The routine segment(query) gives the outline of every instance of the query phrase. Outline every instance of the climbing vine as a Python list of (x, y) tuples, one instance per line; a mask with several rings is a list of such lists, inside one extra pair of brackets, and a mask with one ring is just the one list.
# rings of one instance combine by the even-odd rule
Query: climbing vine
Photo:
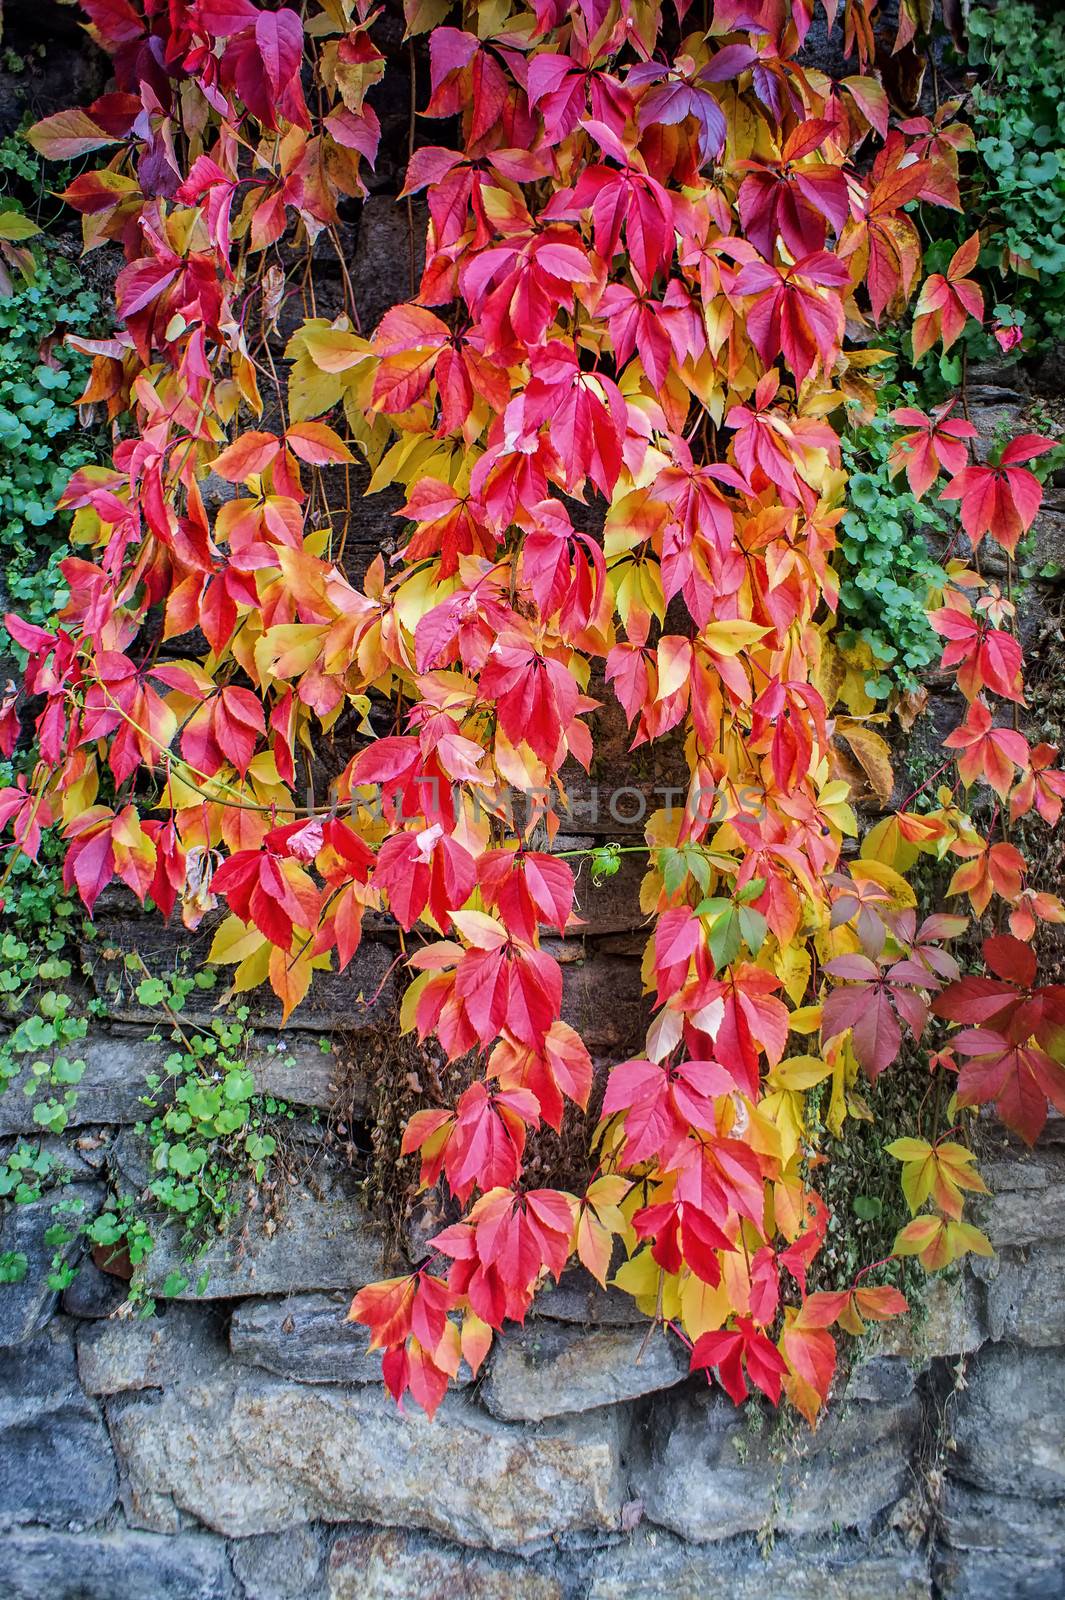
[[(1038, 986), (1032, 938), (1062, 907), (1034, 886), (1009, 828), (1030, 811), (1056, 824), (1065, 788), (1056, 753), (1018, 730), (1024, 683), (1012, 602), (963, 559), (951, 558), (929, 620), (967, 706), (934, 779), (859, 840), (857, 786), (891, 792), (887, 745), (847, 696), (850, 665), (833, 640), (849, 402), (875, 411), (880, 328), (912, 308), (912, 350), (949, 349), (984, 312), (974, 234), (923, 280), (915, 206), (958, 209), (959, 123), (894, 115), (875, 61), (915, 50), (915, 13), (878, 43), (876, 0), (834, 3), (851, 71), (838, 82), (800, 62), (813, 4), (735, 0), (663, 14), (647, 0), (406, 1), (407, 35), (428, 42), (427, 95), (405, 176), (404, 198), (424, 193), (429, 217), (418, 292), (365, 330), (350, 288), (331, 320), (315, 304), (314, 254), (343, 251), (342, 214), (364, 191), (381, 133), (372, 95), (386, 68), (369, 3), (339, 0), (269, 10), (246, 0), (84, 0), (94, 34), (112, 56), (118, 87), (88, 107), (45, 118), (29, 138), (57, 160), (103, 152), (65, 187), (90, 247), (120, 243), (116, 336), (97, 345), (85, 399), (105, 406), (115, 429), (113, 461), (76, 470), (64, 495), (76, 551), (62, 563), (71, 598), (55, 628), (7, 619), (24, 651), (38, 766), (0, 798), (16, 848), (32, 856), (49, 826), (65, 839), (65, 876), (89, 908), (113, 878), (192, 926), (223, 904), (211, 952), (241, 991), (269, 981), (288, 1017), (321, 969), (350, 965), (368, 909), (392, 913), (412, 972), (402, 1023), (478, 1069), (455, 1103), (429, 1103), (408, 1122), (402, 1147), (460, 1208), (411, 1274), (359, 1290), (351, 1314), (370, 1329), (390, 1390), (433, 1411), (463, 1358), (476, 1372), (498, 1330), (574, 1258), (674, 1328), (738, 1403), (752, 1386), (815, 1419), (833, 1381), (835, 1337), (906, 1309), (874, 1261), (841, 1290), (807, 1292), (827, 1224), (803, 1104), (814, 1088), (830, 1131), (935, 1018), (958, 1025), (927, 1057), (944, 1115), (932, 1138), (892, 1140), (913, 1217), (894, 1244), (932, 1269), (990, 1245), (963, 1212), (980, 1181), (963, 1136), (969, 1108), (988, 1102), (1029, 1142), (1065, 1096), (1065, 990)], [(608, 1068), (591, 1182), (577, 1193), (522, 1180), (527, 1137), (589, 1103), (596, 1065), (568, 1019), (555, 941), (576, 927), (571, 859), (545, 849), (596, 754), (594, 711), (609, 696), (624, 709), (634, 746), (681, 740), (688, 776), (678, 800), (647, 819), (645, 982), (653, 1013), (643, 1055)], [(1026, 433), (979, 461), (964, 417), (910, 406), (895, 411), (897, 461), (915, 501), (954, 504), (973, 551), (988, 537), (1011, 556), (1041, 503), (1036, 464), (1054, 441)], [(356, 581), (344, 559), (356, 453), (369, 466), (369, 493), (401, 489), (401, 550)], [(956, 860), (947, 909), (920, 918), (905, 874), (922, 853)], [(962, 976), (949, 946), (965, 929), (964, 904), (997, 920), (984, 943), (987, 973)], [(356, 729), (359, 747), (323, 798), (315, 750), (338, 725)], [(974, 785), (996, 794), (992, 825), (975, 828), (964, 807)]]

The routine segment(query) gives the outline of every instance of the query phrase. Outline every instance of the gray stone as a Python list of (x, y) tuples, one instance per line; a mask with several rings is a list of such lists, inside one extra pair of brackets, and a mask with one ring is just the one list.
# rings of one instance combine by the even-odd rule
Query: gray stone
[[(85, 1064), (70, 1122), (72, 1128), (96, 1124), (129, 1125), (145, 1117), (146, 1076), (162, 1073), (174, 1046), (167, 1040), (150, 1040), (144, 1033), (129, 1030), (115, 1033), (92, 1032), (76, 1049)], [(296, 1105), (325, 1108), (332, 1103), (337, 1066), (333, 1051), (323, 1052), (316, 1036), (294, 1032), (277, 1040), (260, 1033), (247, 1061), (260, 1093), (274, 1095)], [(32, 1118), (33, 1100), (21, 1092), (21, 1084), (29, 1071), (28, 1065), (22, 1077), (14, 1079), (0, 1101), (0, 1135), (39, 1131)], [(167, 1099), (165, 1083), (157, 1092), (160, 1099)]]
[(55, 1322), (45, 1333), (13, 1350), (0, 1353), (0, 1524), (41, 1523), (51, 1527), (86, 1526), (105, 1516), (117, 1495), (117, 1476), (107, 1433), (96, 1406), (83, 1394), (77, 1383), (73, 1346), (65, 1329)]
[(988, 1345), (973, 1358), (966, 1373), (966, 1385), (958, 1396), (954, 1433), (956, 1445), (953, 1471), (964, 1481), (985, 1491), (1046, 1499), (1065, 1498), (1065, 1351), (1034, 1350), (1004, 1345)]
[(230, 1345), (235, 1356), (282, 1376), (306, 1382), (322, 1383), (381, 1382), (381, 1355), (367, 1351), (368, 1335), (366, 1328), (347, 1320), (351, 1296), (294, 1295), (281, 1299), (256, 1299), (243, 1302), (234, 1311), (230, 1325)]
[(514, 1560), (507, 1561), (475, 1551), (449, 1547), (431, 1539), (402, 1532), (369, 1530), (337, 1539), (330, 1558), (328, 1600), (428, 1600), (541, 1600), (562, 1600), (563, 1590), (557, 1579)]
[(127, 1283), (113, 1274), (102, 1272), (87, 1256), (79, 1264), (76, 1277), (63, 1292), (61, 1302), (62, 1310), (69, 1315), (83, 1319), (100, 1319), (110, 1317), (127, 1299)]
[(646, 1328), (649, 1320), (637, 1307), (632, 1297), (614, 1288), (603, 1289), (582, 1267), (565, 1271), (557, 1286), (550, 1281), (538, 1294), (534, 1303), (535, 1314), (542, 1317), (585, 1325), (629, 1326), (640, 1325)]
[(950, 1551), (937, 1554), (935, 1565), (936, 1593), (938, 1600), (1060, 1600), (1065, 1590), (1065, 1560), (1036, 1551), (1026, 1553), (1023, 1560), (1014, 1555), (995, 1552)]
[(1065, 1161), (1060, 1150), (1039, 1148), (1031, 1157), (1008, 1159), (984, 1164), (981, 1171), (992, 1193), (992, 1197), (980, 1204), (980, 1220), (996, 1250), (1019, 1247), (1065, 1239)]
[(172, 1538), (121, 1529), (105, 1533), (73, 1534), (30, 1529), (9, 1533), (0, 1544), (0, 1593), (11, 1600), (117, 1600), (230, 1600), (236, 1593), (223, 1541), (209, 1534), (184, 1534)]
[(702, 1547), (688, 1545), (654, 1529), (641, 1529), (631, 1542), (595, 1556), (586, 1600), (890, 1600), (928, 1600), (932, 1592), (924, 1557), (889, 1536), (877, 1540), (870, 1546), (848, 1538), (834, 1539), (829, 1546), (799, 1547), (777, 1544), (763, 1556), (746, 1541)]
[[(407, 204), (390, 196), (371, 196), (360, 208), (358, 239), (350, 269), (361, 328), (366, 335), (371, 334), (386, 311), (415, 292), (423, 267), (428, 209), (420, 196), (413, 203), (413, 223), (409, 219)], [(411, 226), (414, 246), (413, 289), (411, 279)]]
[(739, 1412), (724, 1395), (716, 1391), (688, 1395), (680, 1405), (670, 1398), (656, 1402), (648, 1429), (654, 1457), (636, 1470), (634, 1479), (650, 1520), (691, 1540), (714, 1540), (766, 1528), (797, 1534), (810, 1534), (838, 1528), (864, 1528), (901, 1498), (910, 1481), (910, 1458), (918, 1430), (919, 1406), (915, 1395), (891, 1405), (844, 1401), (833, 1404), (815, 1432), (796, 1422), (791, 1439), (774, 1438), (773, 1418), (759, 1430), (752, 1428), (751, 1404)]
[[(9, 1205), (0, 1224), (0, 1251), (20, 1253), (28, 1265), (20, 1282), (0, 1285), (0, 1346), (12, 1346), (30, 1338), (46, 1324), (56, 1308), (60, 1292), (49, 1287), (46, 1280), (57, 1253), (63, 1262), (75, 1261), (84, 1248), (75, 1228), (80, 1220), (92, 1218), (104, 1198), (103, 1186), (76, 1184), (45, 1192), (39, 1200), (23, 1205)], [(47, 1232), (61, 1223), (73, 1236), (66, 1245), (57, 1246), (46, 1243)]]
[[(41, 1135), (38, 1129), (33, 1137), (27, 1138), (24, 1134), (0, 1139), (0, 1163), (5, 1163), (16, 1150), (29, 1148), (43, 1156), (48, 1164), (47, 1185), (54, 1186), (76, 1183), (92, 1183), (101, 1177), (106, 1160), (105, 1139), (88, 1133), (71, 1142), (57, 1135)], [(8, 1091), (0, 1096), (0, 1106), (4, 1105)]]
[(939, 1592), (944, 1600), (1017, 1600), (1057, 1600), (1065, 1590), (1065, 1501), (1042, 1502), (1029, 1497), (982, 1492), (948, 1477), (940, 1509), (941, 1539), (937, 1548), (935, 1569)]
[(606, 1411), (544, 1425), (535, 1432), (498, 1423), (459, 1394), (446, 1398), (432, 1423), (411, 1405), (402, 1416), (383, 1391), (369, 1386), (348, 1389), (229, 1377), (164, 1393), (156, 1405), (129, 1399), (111, 1413), (112, 1437), (128, 1483), (127, 1513), (137, 1526), (166, 1529), (180, 1510), (233, 1537), (284, 1530), (308, 1521), (356, 1520), (428, 1530), (459, 1542), (520, 1551), (534, 1549), (565, 1533), (616, 1529), (622, 1511), (618, 1414)]
[(1065, 1344), (1065, 1245), (1056, 1244), (1019, 1251), (1004, 1251), (989, 1259), (980, 1261), (976, 1269), (984, 1282), (989, 1333), (993, 1340), (1007, 1339), (1032, 1346), (1059, 1346)]
[(231, 1549), (233, 1570), (243, 1585), (247, 1600), (313, 1600), (323, 1593), (326, 1553), (325, 1539), (319, 1530), (306, 1526), (289, 1530), (282, 1534), (264, 1534), (233, 1542)]
[(148, 1388), (158, 1388), (211, 1375), (225, 1359), (225, 1346), (219, 1318), (209, 1309), (173, 1305), (154, 1317), (85, 1323), (77, 1335), (77, 1356), (79, 1380), (87, 1393), (98, 1396)]
[(881, 1403), (897, 1403), (910, 1394), (914, 1387), (914, 1371), (910, 1362), (902, 1357), (876, 1355), (860, 1361), (848, 1375), (845, 1386), (845, 1398), (848, 1402), (857, 1400)]
[(1015, 1496), (978, 1490), (952, 1477), (947, 1477), (940, 1507), (940, 1524), (943, 1539), (952, 1549), (964, 1551), (1007, 1552), (1024, 1557), (1037, 1550), (1042, 1554), (1065, 1559), (1065, 1507), (1061, 1501), (1042, 1502), (1029, 1496)]
[(580, 1412), (629, 1400), (679, 1383), (688, 1376), (689, 1362), (677, 1339), (660, 1330), (594, 1328), (582, 1329), (538, 1319), (495, 1340), (489, 1372), (479, 1394), (493, 1415), (510, 1420), (539, 1421), (546, 1417)]
[(971, 1353), (980, 1347), (986, 1336), (981, 1310), (980, 1290), (967, 1273), (958, 1273), (952, 1278), (939, 1274), (927, 1278), (923, 1286), (921, 1307), (913, 1314), (871, 1326), (867, 1341), (880, 1353), (902, 1357), (919, 1366), (931, 1359)]
[[(381, 1275), (383, 1268), (383, 1237), (379, 1226), (367, 1217), (355, 1181), (349, 1174), (323, 1174), (318, 1194), (301, 1185), (288, 1190), (283, 1217), (275, 1224), (247, 1214), (232, 1220), (226, 1233), (214, 1237), (192, 1263), (186, 1257), (180, 1229), (173, 1224), (157, 1230), (155, 1247), (137, 1273), (148, 1292), (159, 1293), (171, 1272), (183, 1274), (188, 1283), (174, 1298), (231, 1298), (261, 1294), (286, 1294), (302, 1290), (351, 1290)], [(205, 1273), (207, 1279), (200, 1295), (196, 1291)]]

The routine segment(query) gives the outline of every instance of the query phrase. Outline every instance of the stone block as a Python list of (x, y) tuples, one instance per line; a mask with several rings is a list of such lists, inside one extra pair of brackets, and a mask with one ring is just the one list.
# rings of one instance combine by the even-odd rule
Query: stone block
[[(143, 1100), (147, 1092), (145, 1080), (149, 1074), (161, 1074), (174, 1046), (168, 1040), (152, 1041), (142, 1032), (131, 1029), (114, 1033), (94, 1032), (78, 1045), (76, 1054), (86, 1063), (69, 1126), (82, 1127), (96, 1124), (129, 1125), (147, 1116)], [(278, 1037), (260, 1033), (247, 1061), (260, 1093), (278, 1097), (296, 1105), (327, 1109), (332, 1103), (336, 1061), (332, 1051), (323, 1052), (317, 1036), (294, 1031)], [(32, 1119), (33, 1100), (20, 1091), (29, 1068), (13, 1081), (0, 1100), (0, 1135), (39, 1132)], [(165, 1085), (159, 1094), (166, 1099)]]
[[(233, 1298), (264, 1294), (288, 1294), (301, 1291), (352, 1290), (380, 1276), (383, 1269), (383, 1237), (379, 1226), (367, 1216), (354, 1178), (344, 1173), (325, 1174), (317, 1194), (302, 1185), (289, 1189), (283, 1214), (276, 1224), (249, 1213), (231, 1219), (227, 1231), (214, 1237), (192, 1263), (187, 1259), (180, 1229), (173, 1224), (157, 1229), (155, 1246), (138, 1273), (150, 1293), (159, 1293), (171, 1272), (183, 1274), (188, 1285), (172, 1298)], [(207, 1279), (200, 1294), (196, 1291), (205, 1273)]]
[(688, 1377), (689, 1361), (678, 1340), (667, 1333), (636, 1328), (577, 1328), (538, 1318), (496, 1340), (487, 1376), (479, 1395), (493, 1415), (509, 1420), (539, 1421), (546, 1417), (587, 1411), (596, 1407), (615, 1404), (675, 1385)]
[(815, 1432), (797, 1429), (788, 1440), (774, 1439), (772, 1417), (756, 1432), (747, 1412), (739, 1412), (719, 1390), (657, 1399), (648, 1428), (652, 1456), (636, 1470), (633, 1478), (650, 1520), (690, 1540), (710, 1541), (767, 1528), (802, 1536), (840, 1528), (867, 1528), (902, 1496), (911, 1481), (910, 1461), (919, 1425), (919, 1406), (915, 1395), (887, 1405), (845, 1400), (833, 1404)]
[(867, 1342), (882, 1354), (904, 1357), (915, 1365), (922, 1365), (931, 1359), (971, 1353), (980, 1347), (987, 1335), (981, 1312), (981, 1290), (968, 1273), (958, 1273), (952, 1278), (939, 1274), (927, 1277), (923, 1285), (921, 1307), (914, 1314), (874, 1326)]
[(398, 1531), (369, 1530), (337, 1539), (330, 1557), (327, 1600), (443, 1600), (547, 1600), (562, 1600), (563, 1590), (557, 1579), (519, 1562), (442, 1544), (435, 1540)]
[(381, 1355), (367, 1352), (368, 1332), (364, 1326), (346, 1320), (352, 1296), (313, 1294), (246, 1300), (235, 1308), (230, 1324), (230, 1346), (235, 1356), (281, 1376), (305, 1382), (324, 1383), (381, 1382)]
[(1039, 1149), (1030, 1157), (989, 1162), (982, 1170), (992, 1195), (980, 1205), (980, 1221), (996, 1250), (1020, 1247), (1065, 1239), (1065, 1165), (1060, 1151)]
[(1013, 1341), (1037, 1347), (1065, 1345), (1065, 1244), (1052, 1244), (1020, 1250), (1006, 1250), (987, 1260), (981, 1260), (977, 1269), (984, 1282), (988, 1328), (992, 1339)]
[(924, 1557), (888, 1535), (867, 1544), (843, 1537), (818, 1545), (777, 1544), (764, 1556), (747, 1540), (702, 1547), (689, 1545), (660, 1531), (644, 1527), (630, 1542), (594, 1556), (587, 1600), (890, 1600), (929, 1600), (932, 1591)]
[(54, 1527), (87, 1526), (103, 1518), (117, 1499), (117, 1477), (107, 1431), (95, 1405), (78, 1386), (72, 1342), (66, 1330), (55, 1322), (45, 1333), (13, 1350), (0, 1353), (0, 1526), (34, 1523)]
[(538, 1294), (534, 1303), (536, 1315), (560, 1321), (580, 1323), (584, 1325), (624, 1326), (647, 1325), (648, 1319), (638, 1308), (631, 1297), (616, 1289), (602, 1289), (583, 1267), (567, 1269), (556, 1286), (550, 1280)]
[[(391, 196), (373, 195), (360, 208), (358, 239), (350, 269), (360, 323), (364, 334), (371, 334), (386, 311), (395, 305), (410, 298), (417, 288), (424, 262), (424, 247), (427, 223), (427, 210), (423, 197), (416, 198), (412, 204), (413, 222), (409, 220), (407, 204)], [(414, 290), (411, 286), (411, 227), (413, 231), (414, 259)]]
[(954, 1433), (956, 1448), (953, 1471), (967, 1484), (992, 1493), (1065, 1500), (1065, 1351), (1002, 1345), (988, 1345), (974, 1356), (966, 1372), (966, 1386), (958, 1395)]
[(127, 1513), (133, 1524), (154, 1529), (174, 1526), (181, 1511), (232, 1537), (282, 1531), (312, 1520), (355, 1520), (433, 1532), (458, 1543), (529, 1552), (569, 1533), (604, 1533), (617, 1528), (622, 1508), (618, 1414), (608, 1411), (556, 1422), (534, 1431), (499, 1423), (458, 1394), (447, 1397), (432, 1423), (410, 1404), (404, 1416), (376, 1385), (344, 1389), (228, 1376), (163, 1394), (156, 1404), (128, 1399), (111, 1412), (112, 1437), (127, 1483)]
[[(46, 1324), (56, 1307), (60, 1293), (48, 1287), (46, 1279), (51, 1270), (54, 1256), (58, 1253), (63, 1261), (75, 1261), (82, 1251), (82, 1243), (76, 1236), (62, 1247), (47, 1244), (46, 1235), (53, 1226), (63, 1224), (72, 1234), (81, 1218), (90, 1219), (100, 1207), (105, 1191), (101, 1185), (76, 1184), (45, 1192), (39, 1200), (23, 1205), (8, 1205), (0, 1225), (0, 1251), (20, 1253), (27, 1261), (26, 1271), (20, 1282), (0, 1285), (0, 1347), (17, 1345), (30, 1338)], [(72, 1206), (78, 1208), (73, 1214), (58, 1208)]]
[(313, 1600), (324, 1593), (326, 1542), (323, 1531), (307, 1526), (289, 1530), (282, 1534), (264, 1534), (233, 1542), (231, 1549), (233, 1569), (243, 1586), (246, 1600)]
[(69, 1315), (81, 1319), (101, 1319), (110, 1317), (127, 1299), (127, 1284), (112, 1274), (102, 1272), (88, 1256), (80, 1262), (75, 1280), (63, 1291), (61, 1299), (62, 1310)]
[(939, 1594), (947, 1600), (1056, 1600), (1065, 1590), (1065, 1502), (979, 1491), (948, 1477), (941, 1506), (941, 1537), (936, 1549), (935, 1572)]
[(77, 1333), (77, 1360), (80, 1383), (88, 1394), (97, 1396), (167, 1386), (209, 1376), (224, 1362), (226, 1349), (221, 1329), (221, 1320), (211, 1308), (170, 1305), (150, 1318), (113, 1320), (85, 1323)]
[(0, 1593), (11, 1600), (117, 1600), (236, 1600), (237, 1591), (229, 1567), (224, 1540), (208, 1534), (189, 1533), (171, 1537), (122, 1529), (73, 1535), (65, 1532), (27, 1529), (8, 1533), (0, 1543)]

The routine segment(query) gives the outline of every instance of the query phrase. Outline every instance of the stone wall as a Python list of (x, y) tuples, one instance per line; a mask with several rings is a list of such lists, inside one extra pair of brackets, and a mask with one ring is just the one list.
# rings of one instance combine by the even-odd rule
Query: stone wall
[[(393, 1015), (395, 936), (379, 921), (343, 979), (323, 979), (284, 1035), (268, 1001), (257, 1015), (254, 1068), (260, 1089), (293, 1105), (285, 1205), (267, 1220), (253, 1210), (207, 1248), (205, 1293), (169, 1301), (152, 1321), (126, 1315), (127, 1285), (86, 1258), (62, 1297), (46, 1288), (55, 1206), (79, 1205), (90, 1216), (110, 1186), (134, 1193), (147, 1181), (143, 1146), (135, 1132), (144, 1080), (167, 1052), (122, 975), (122, 953), (136, 947), (153, 971), (172, 965), (179, 941), (118, 894), (102, 901), (93, 969), (109, 1018), (89, 1039), (77, 1110), (64, 1141), (47, 1141), (67, 1173), (61, 1186), (3, 1216), (0, 1249), (23, 1251), (30, 1265), (24, 1282), (0, 1289), (0, 1588), (8, 1600), (713, 1600), (887, 1600), (1042, 1600), (1065, 1590), (1065, 1134), (1058, 1118), (1032, 1156), (1001, 1140), (987, 1164), (986, 1224), (999, 1253), (975, 1275), (933, 1284), (925, 1319), (864, 1349), (816, 1433), (751, 1405), (743, 1412), (692, 1378), (673, 1336), (651, 1335), (629, 1302), (574, 1274), (540, 1299), (526, 1326), (499, 1343), (476, 1383), (464, 1376), (430, 1425), (416, 1408), (401, 1416), (380, 1389), (378, 1364), (345, 1316), (353, 1288), (395, 1266), (388, 1235), (365, 1201), (366, 1124), (379, 1075), (374, 1040)], [(585, 930), (565, 943), (566, 1009), (601, 1064), (630, 1051), (641, 1039), (639, 869), (628, 866), (600, 891), (578, 884)], [(365, 326), (406, 293), (407, 218), (386, 163), (379, 189), (351, 222), (344, 240)], [(53, 7), (56, 49), (28, 85), (37, 113), (104, 87), (97, 63), (86, 58), (69, 12)], [(632, 771), (618, 714), (601, 714), (602, 780), (651, 789), (668, 772)], [(1051, 583), (1025, 591), (1026, 634), (1037, 653), (1060, 644), (1060, 594)], [(358, 506), (348, 548), (364, 561), (390, 537), (390, 505), (381, 497)], [(988, 373), (972, 395), (984, 433), (1027, 399)], [(1065, 499), (1051, 499), (1039, 525), (1040, 564), (1065, 565)], [(0, 1101), (0, 1142), (37, 1132), (18, 1083)], [(182, 1261), (178, 1239), (164, 1229), (144, 1273), (155, 1290)], [(605, 814), (587, 819), (581, 839), (623, 838), (627, 829)], [(19, 84), (0, 82), (0, 132), (17, 120)], [(949, 709), (935, 697), (913, 740), (932, 740)], [(7, 42), (38, 24), (16, 5)], [(182, 942), (194, 962), (204, 951), (210, 929)], [(329, 304), (331, 267), (323, 261), (319, 303)]]

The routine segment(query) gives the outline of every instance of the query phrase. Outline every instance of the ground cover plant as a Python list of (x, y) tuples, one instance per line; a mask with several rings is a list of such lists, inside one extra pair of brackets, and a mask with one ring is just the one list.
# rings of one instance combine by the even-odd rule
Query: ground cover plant
[[(1038, 512), (1051, 437), (1025, 432), (978, 459), (972, 426), (953, 403), (896, 406), (887, 465), (917, 506), (950, 506), (976, 555), (951, 555), (927, 609), (964, 709), (936, 773), (863, 835), (852, 801), (865, 785), (886, 802), (893, 784), (861, 669), (833, 641), (850, 427), (875, 418), (884, 338), (907, 317), (912, 357), (950, 349), (989, 309), (977, 280), (978, 232), (926, 274), (916, 210), (956, 212), (967, 129), (948, 102), (931, 118), (893, 110), (877, 62), (914, 52), (927, 18), (904, 4), (897, 33), (877, 41), (877, 0), (831, 5), (850, 67), (838, 82), (801, 62), (812, 4), (741, 0), (663, 11), (639, 0), (407, 2), (407, 34), (428, 40), (428, 79), (403, 191), (428, 202), (425, 266), (411, 299), (363, 329), (352, 296), (331, 320), (314, 312), (314, 252), (344, 249), (339, 224), (379, 151), (374, 92), (386, 69), (370, 5), (341, 0), (272, 9), (244, 0), (86, 0), (91, 31), (112, 58), (117, 86), (88, 107), (46, 117), (29, 136), (43, 157), (81, 164), (62, 196), (83, 218), (86, 245), (120, 244), (115, 336), (95, 342), (86, 396), (114, 422), (113, 458), (76, 469), (62, 498), (73, 517), (67, 603), (54, 627), (11, 614), (6, 626), (27, 657), (23, 701), (5, 704), (2, 737), (10, 754), (24, 713), (34, 755), (0, 798), (14, 850), (35, 858), (45, 829), (62, 836), (65, 880), (90, 910), (113, 879), (191, 926), (223, 906), (211, 953), (239, 992), (268, 982), (290, 1016), (321, 969), (350, 965), (367, 910), (387, 909), (406, 937), (405, 1025), (476, 1068), (455, 1104), (427, 1104), (409, 1120), (402, 1147), (462, 1210), (409, 1275), (359, 1289), (351, 1314), (369, 1329), (391, 1392), (434, 1410), (463, 1359), (476, 1371), (502, 1325), (524, 1317), (539, 1286), (575, 1259), (674, 1328), (737, 1403), (753, 1387), (815, 1419), (833, 1382), (838, 1336), (906, 1310), (886, 1261), (867, 1261), (841, 1289), (808, 1288), (828, 1224), (804, 1097), (835, 1133), (911, 1040), (924, 1050), (937, 1125), (890, 1142), (911, 1212), (892, 1250), (935, 1270), (989, 1244), (964, 1211), (980, 1180), (966, 1130), (983, 1104), (1030, 1143), (1065, 1097), (1065, 989), (1038, 983), (1038, 931), (1065, 913), (1031, 873), (1010, 832), (1023, 816), (1058, 823), (1065, 787), (1056, 752), (1020, 732), (1024, 673), (1013, 604), (978, 568), (984, 540), (1011, 557)], [(589, 1183), (576, 1193), (523, 1182), (526, 1141), (590, 1103), (594, 1063), (563, 1011), (563, 972), (551, 940), (573, 929), (574, 865), (550, 849), (566, 799), (595, 759), (595, 705), (615, 696), (637, 748), (680, 736), (688, 793), (647, 821), (645, 978), (652, 1011), (643, 1056), (608, 1066)], [(345, 567), (346, 510), (356, 456), (369, 465), (369, 492), (401, 488), (402, 549), (357, 581)], [(358, 748), (324, 797), (307, 778), (321, 739), (354, 718)], [(953, 865), (945, 904), (922, 912), (906, 876), (923, 854)], [(985, 919), (982, 970), (964, 973), (952, 952), (972, 917)], [(968, 800), (989, 793), (994, 810), (975, 827)]]

